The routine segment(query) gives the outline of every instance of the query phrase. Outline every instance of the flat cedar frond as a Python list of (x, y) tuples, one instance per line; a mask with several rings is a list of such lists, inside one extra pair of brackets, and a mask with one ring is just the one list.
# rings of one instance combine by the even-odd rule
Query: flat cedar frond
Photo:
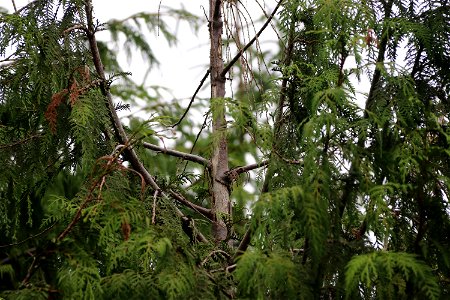
[[(404, 286), (411, 282), (416, 283), (415, 296), (422, 297), (428, 299), (440, 299), (440, 292), (437, 281), (432, 274), (432, 270), (414, 255), (408, 253), (394, 252), (376, 252), (368, 254), (355, 256), (348, 264), (346, 268), (346, 290), (353, 291), (359, 287), (369, 290), (376, 285), (379, 297), (386, 297), (391, 299), (400, 297), (406, 293)], [(396, 278), (397, 274), (401, 276), (401, 281)], [(351, 297), (352, 293), (349, 292), (347, 298)]]

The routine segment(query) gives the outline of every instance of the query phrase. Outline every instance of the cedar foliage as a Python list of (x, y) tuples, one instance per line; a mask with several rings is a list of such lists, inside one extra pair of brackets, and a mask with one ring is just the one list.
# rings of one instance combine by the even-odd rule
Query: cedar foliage
[[(283, 0), (272, 21), (278, 32), (280, 53), (263, 53), (250, 47), (240, 58), (231, 74), (241, 83), (232, 98), (212, 98), (207, 106), (195, 101), (192, 108), (205, 112), (205, 121), (197, 122), (188, 115), (179, 125), (171, 127), (185, 111), (179, 104), (168, 105), (160, 102), (158, 88), (132, 82), (117, 61), (115, 47), (95, 40), (94, 32), (108, 30), (118, 44), (120, 35), (127, 37), (126, 52), (138, 49), (152, 67), (157, 61), (143, 31), (160, 32), (175, 46), (176, 37), (165, 22), (165, 14), (140, 13), (123, 20), (99, 21), (90, 18), (90, 1), (76, 0), (64, 1), (36, 0), (13, 14), (0, 10), (0, 159), (0, 297), (8, 299), (219, 299), (226, 298), (249, 299), (442, 299), (450, 296), (450, 215), (448, 204), (450, 181), (449, 123), (450, 7), (446, 1), (320, 1)], [(221, 2), (228, 53), (253, 37), (241, 27), (246, 10), (239, 1)], [(226, 130), (230, 169), (222, 179), (212, 174), (209, 158)], [(217, 179), (226, 183), (234, 203), (231, 216), (210, 210), (214, 197), (211, 187)], [(122, 134), (115, 117), (118, 111), (125, 111), (142, 99), (147, 101), (148, 120), (131, 117)], [(198, 17), (184, 10), (167, 9), (168, 15), (191, 25), (196, 30), (207, 30)], [(198, 133), (223, 114), (228, 126), (212, 134)], [(224, 222), (228, 233), (225, 240), (217, 240), (210, 223)], [(169, 138), (169, 128), (180, 133), (173, 146), (178, 152), (156, 144)], [(362, 92), (359, 79), (369, 76), (371, 86)], [(249, 154), (261, 163), (256, 166), (246, 165)], [(273, 61), (273, 70), (252, 65)], [(242, 187), (247, 184), (258, 190), (254, 196)], [(98, 69), (99, 58), (104, 66), (105, 78)], [(256, 180), (247, 175), (258, 168)], [(354, 59), (355, 63), (351, 68), (345, 62)]]

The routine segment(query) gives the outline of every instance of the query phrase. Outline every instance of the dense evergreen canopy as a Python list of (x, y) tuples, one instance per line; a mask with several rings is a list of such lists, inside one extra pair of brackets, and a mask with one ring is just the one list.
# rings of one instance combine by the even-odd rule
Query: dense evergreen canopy
[[(278, 0), (260, 22), (253, 22), (243, 1), (204, 0), (205, 16), (197, 16), (185, 10), (164, 8), (159, 12), (143, 12), (122, 20), (97, 20), (91, 0), (35, 0), (13, 12), (0, 11), (0, 298), (11, 299), (439, 299), (450, 298), (450, 128), (450, 7), (447, 1), (380, 0), (376, 1)], [(160, 33), (175, 47), (176, 38), (166, 19), (172, 17), (196, 30), (210, 30), (210, 63), (203, 78), (192, 80), (192, 91), (196, 91), (188, 108), (177, 99), (170, 103), (162, 101), (157, 87), (134, 83), (128, 76), (128, 70), (117, 62), (118, 51), (140, 51), (152, 67), (157, 61), (147, 34)], [(277, 31), (279, 53), (261, 52), (257, 40), (271, 26)], [(107, 29), (115, 42), (126, 39), (125, 48), (96, 40), (96, 32)], [(136, 108), (143, 99), (147, 103), (140, 116), (121, 117), (131, 108)], [(209, 83), (212, 96), (200, 102), (196, 92)], [(235, 82), (231, 97), (226, 97), (227, 81)], [(362, 78), (370, 78), (366, 91)], [(204, 113), (204, 121), (192, 117)]]

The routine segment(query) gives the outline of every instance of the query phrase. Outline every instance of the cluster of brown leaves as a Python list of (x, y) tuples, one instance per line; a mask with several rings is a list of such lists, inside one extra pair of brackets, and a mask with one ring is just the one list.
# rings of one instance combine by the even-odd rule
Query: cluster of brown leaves
[(69, 88), (64, 89), (52, 95), (51, 101), (44, 115), (46, 119), (49, 123), (52, 133), (56, 133), (57, 116), (58, 118), (57, 109), (63, 102), (69, 94), (69, 104), (73, 107), (81, 95), (85, 93), (92, 87), (97, 85), (99, 81), (91, 81), (90, 76), (90, 71), (88, 66), (86, 66), (77, 68), (74, 72), (78, 72), (81, 77), (82, 84), (80, 85), (76, 79), (73, 75), (71, 76), (72, 82)]

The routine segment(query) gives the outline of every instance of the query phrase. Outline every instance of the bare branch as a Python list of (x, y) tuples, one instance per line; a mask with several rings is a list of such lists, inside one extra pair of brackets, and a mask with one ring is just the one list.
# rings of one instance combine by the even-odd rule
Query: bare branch
[(201, 214), (207, 218), (211, 220), (212, 218), (212, 214), (211, 210), (195, 204), (189, 201), (184, 197), (180, 194), (172, 190), (169, 191), (169, 192), (172, 196), (175, 199), (182, 204), (196, 211)]
[(213, 251), (207, 255), (203, 261), (201, 262), (201, 266), (204, 266), (209, 259), (214, 255), (216, 255), (220, 253), (221, 254), (224, 256), (226, 256), (228, 259), (231, 258), (230, 254), (229, 254), (226, 252), (222, 250), (215, 250)]
[(235, 56), (229, 63), (225, 66), (220, 75), (221, 77), (225, 77), (225, 76), (231, 68), (239, 59), (243, 54), (259, 37), (271, 21), (280, 6), (283, 1), (284, 0), (280, 0), (275, 8), (272, 13), (261, 28), (257, 33)]
[(16, 4), (14, 0), (11, 0), (12, 2), (13, 7), (15, 12), (17, 12), (17, 8)]
[(232, 258), (232, 262), (235, 262), (237, 258), (245, 252), (249, 245), (250, 244), (252, 232), (251, 227), (249, 227), (245, 233), (235, 253)]
[(259, 163), (256, 163), (245, 166), (238, 167), (234, 168), (231, 170), (229, 171), (233, 171), (239, 174), (246, 172), (262, 167), (266, 166), (269, 164), (269, 160), (265, 160)]
[(147, 142), (143, 142), (143, 146), (148, 149), (158, 152), (159, 152), (172, 156), (182, 158), (182, 159), (198, 163), (210, 168), (210, 161), (200, 156), (179, 151), (168, 149), (167, 148), (158, 146)]
[(72, 31), (78, 29), (83, 29), (81, 30), (86, 31), (86, 29), (83, 24), (76, 24), (66, 29), (62, 32), (63, 37), (64, 36), (68, 34)]
[(208, 69), (201, 81), (199, 85), (193, 95), (188, 106), (183, 114), (179, 120), (174, 124), (170, 127), (175, 127), (179, 125), (185, 117), (187, 114), (197, 94), (203, 85), (210, 73), (210, 69)]
[(288, 159), (282, 156), (279, 152), (274, 149), (273, 148), (273, 153), (275, 153), (280, 159), (289, 164), (299, 165), (303, 165), (303, 161), (299, 160), (296, 160)]
[(40, 134), (35, 134), (21, 140), (14, 142), (10, 144), (0, 144), (0, 149), (13, 147), (16, 146), (26, 143), (28, 141), (33, 139), (42, 137), (42, 135)]
[(22, 240), (18, 242), (13, 243), (4, 245), (0, 245), (0, 248), (3, 248), (15, 246), (22, 244), (28, 241), (29, 240), (36, 238), (44, 234), (52, 229), (57, 223), (58, 222), (55, 222), (47, 228), (36, 234), (28, 237), (23, 240)]

